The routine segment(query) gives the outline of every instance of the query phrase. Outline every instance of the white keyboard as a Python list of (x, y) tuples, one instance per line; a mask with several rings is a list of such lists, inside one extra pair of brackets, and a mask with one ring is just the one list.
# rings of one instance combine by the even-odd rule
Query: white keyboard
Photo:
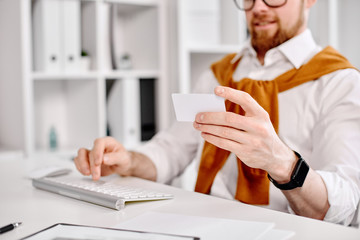
[(99, 181), (94, 181), (89, 178), (83, 178), (68, 176), (63, 176), (59, 177), (52, 177), (33, 179), (33, 185), (37, 188), (53, 192), (70, 197), (119, 210), (124, 208), (126, 202), (155, 200), (170, 199), (174, 197), (171, 194), (148, 190), (140, 188), (136, 188), (128, 186), (120, 185), (119, 182), (98, 180)]

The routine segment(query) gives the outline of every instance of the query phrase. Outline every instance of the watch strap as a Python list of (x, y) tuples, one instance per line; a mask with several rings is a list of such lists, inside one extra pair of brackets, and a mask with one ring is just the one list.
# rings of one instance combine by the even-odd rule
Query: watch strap
[(294, 189), (298, 187), (302, 187), (307, 175), (309, 171), (309, 166), (301, 156), (300, 154), (295, 151), (294, 152), (298, 159), (294, 169), (291, 175), (291, 179), (288, 183), (280, 184), (275, 181), (268, 173), (268, 177), (269, 179), (274, 185), (274, 186), (282, 190), (289, 190)]

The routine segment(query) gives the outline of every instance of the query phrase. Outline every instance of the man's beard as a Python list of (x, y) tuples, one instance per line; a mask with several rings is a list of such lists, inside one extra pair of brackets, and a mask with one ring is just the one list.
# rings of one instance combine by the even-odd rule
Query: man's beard
[[(299, 29), (300, 29), (304, 22), (304, 16), (302, 11), (300, 10), (299, 16), (298, 20), (294, 26), (289, 29), (283, 29), (281, 26), (280, 21), (277, 17), (274, 20), (278, 26), (278, 28), (274, 36), (269, 36), (268, 32), (264, 31), (257, 31), (259, 32), (254, 31), (253, 27), (250, 27), (251, 41), (251, 43), (256, 52), (260, 53), (264, 53), (273, 48), (276, 47), (290, 39), (296, 35)], [(255, 20), (263, 20), (261, 19), (265, 17), (261, 17), (255, 18), (254, 18), (252, 24), (251, 22), (251, 26), (253, 26)]]

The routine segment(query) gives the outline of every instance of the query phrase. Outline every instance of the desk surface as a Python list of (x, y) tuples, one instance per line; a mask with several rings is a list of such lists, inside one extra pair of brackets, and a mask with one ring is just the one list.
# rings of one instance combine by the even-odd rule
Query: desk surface
[[(168, 192), (174, 194), (175, 198), (170, 200), (135, 203), (126, 205), (125, 209), (118, 211), (69, 198), (34, 188), (26, 175), (29, 170), (35, 167), (41, 166), (41, 162), (30, 160), (17, 160), (0, 160), (0, 226), (19, 221), (23, 222), (22, 226), (4, 234), (0, 235), (1, 239), (18, 239), (24, 237), (56, 223), (68, 223), (107, 227), (112, 227), (122, 222), (137, 216), (146, 211), (181, 214), (209, 217), (234, 219), (252, 221), (274, 222), (277, 229), (290, 230), (296, 233), (292, 239), (360, 239), (360, 230), (279, 212), (206, 195), (188, 191), (173, 187), (135, 178), (127, 178), (129, 184)], [(65, 160), (49, 160), (46, 164), (61, 164), (73, 167), (72, 162)]]

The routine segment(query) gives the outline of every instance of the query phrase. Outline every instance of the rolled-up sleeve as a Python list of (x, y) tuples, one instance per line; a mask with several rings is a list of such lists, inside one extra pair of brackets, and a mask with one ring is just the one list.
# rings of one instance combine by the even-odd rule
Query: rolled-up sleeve
[(360, 74), (355, 70), (345, 70), (331, 75), (319, 99), (320, 113), (319, 120), (314, 129), (313, 133), (313, 148), (310, 161), (314, 163), (315, 169), (320, 175), (326, 185), (330, 207), (325, 217), (325, 221), (346, 225), (354, 222), (359, 205), (360, 195)]
[(195, 157), (197, 148), (199, 142), (200, 134), (193, 128), (192, 123), (185, 123), (175, 122), (168, 130), (160, 132), (150, 141), (143, 146), (137, 149), (137, 151), (142, 153), (149, 157), (153, 162), (157, 170), (157, 182), (167, 183), (180, 174), (193, 159)]

